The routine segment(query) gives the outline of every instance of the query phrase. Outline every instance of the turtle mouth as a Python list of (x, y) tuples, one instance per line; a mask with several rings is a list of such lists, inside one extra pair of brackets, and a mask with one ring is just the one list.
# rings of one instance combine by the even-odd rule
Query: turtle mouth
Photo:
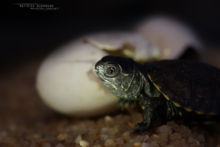
[(100, 73), (99, 66), (97, 66), (97, 63), (93, 69), (93, 72), (97, 79), (98, 79), (103, 82), (104, 80), (104, 79), (100, 77)]
[(98, 72), (98, 68), (97, 70), (96, 65), (93, 69), (93, 71), (97, 76)]

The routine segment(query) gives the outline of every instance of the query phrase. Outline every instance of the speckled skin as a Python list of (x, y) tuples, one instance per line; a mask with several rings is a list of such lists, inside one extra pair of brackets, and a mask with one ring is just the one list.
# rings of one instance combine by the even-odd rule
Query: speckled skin
[(158, 116), (164, 116), (169, 119), (182, 115), (182, 110), (189, 112), (193, 111), (198, 114), (220, 114), (220, 70), (211, 66), (201, 63), (189, 61), (179, 61), (179, 60), (151, 62), (144, 64), (139, 64), (130, 59), (120, 57), (106, 56), (96, 63), (94, 70), (107, 88), (115, 95), (118, 97), (121, 104), (134, 104), (141, 107), (143, 111), (143, 121), (137, 124), (134, 129), (136, 131), (144, 131), (148, 129), (154, 119)]

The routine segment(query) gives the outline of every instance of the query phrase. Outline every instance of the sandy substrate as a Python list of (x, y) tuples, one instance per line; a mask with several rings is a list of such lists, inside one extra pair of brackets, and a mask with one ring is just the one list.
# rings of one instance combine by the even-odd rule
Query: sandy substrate
[(84, 146), (89, 146), (100, 147), (104, 146), (109, 147), (117, 146), (140, 147), (149, 147), (170, 146), (168, 147), (195, 146), (220, 146), (220, 122), (212, 121), (204, 124), (199, 121), (190, 122), (187, 126), (184, 121), (171, 121), (164, 124), (157, 123), (148, 131), (144, 133), (133, 133), (133, 128), (136, 123), (141, 120), (141, 115), (138, 111), (118, 112), (114, 114), (92, 118), (83, 119), (66, 117), (55, 112), (46, 107), (40, 99), (35, 89), (35, 76), (40, 63), (40, 61), (33, 61), (22, 66), (17, 67), (7, 72), (0, 75), (0, 126), (0, 146), (26, 146), (36, 147), (40, 146), (45, 147)]

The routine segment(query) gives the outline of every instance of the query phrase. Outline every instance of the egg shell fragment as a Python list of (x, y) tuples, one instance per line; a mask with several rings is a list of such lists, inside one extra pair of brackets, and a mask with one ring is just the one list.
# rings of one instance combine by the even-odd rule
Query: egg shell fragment
[(144, 36), (149, 43), (157, 45), (157, 46), (160, 50), (160, 58), (163, 59), (175, 59), (179, 57), (187, 48), (187, 47), (191, 47), (196, 50), (196, 52), (200, 53), (203, 49), (202, 44), (200, 40), (193, 30), (188, 26), (172, 17), (166, 16), (152, 16), (148, 18), (140, 21), (134, 28), (134, 30)]
[(100, 32), (101, 33), (98, 33), (86, 36), (86, 40), (96, 47), (101, 49), (103, 50), (112, 51), (116, 51), (120, 49), (125, 45), (128, 45), (128, 50), (130, 45), (134, 47), (134, 51), (132, 57), (128, 56), (128, 57), (132, 58), (136, 61), (138, 62), (141, 61), (146, 61), (149, 59), (153, 58), (155, 56), (160, 56), (157, 54), (155, 55), (155, 51), (159, 50), (158, 49), (155, 45), (151, 44), (149, 44), (145, 37), (139, 34), (132, 32), (108, 32), (104, 33)]

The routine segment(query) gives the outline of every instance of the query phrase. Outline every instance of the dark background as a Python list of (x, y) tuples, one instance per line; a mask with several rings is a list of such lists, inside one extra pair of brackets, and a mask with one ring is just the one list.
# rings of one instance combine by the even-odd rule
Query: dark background
[[(28, 1), (30, 0), (22, 1), (16, 0), (5, 3), (1, 3), (1, 15), (0, 40), (0, 50), (1, 64), (4, 65), (13, 64), (22, 60), (31, 59), (40, 54), (46, 54), (58, 46), (67, 42), (84, 33), (95, 31), (113, 29), (128, 29), (136, 22), (142, 18), (155, 14), (159, 14), (175, 16), (189, 24), (198, 34), (205, 43), (218, 45), (220, 38), (220, 6), (217, 1), (206, 0), (194, 1), (187, 1), (183, 0), (179, 1), (175, 0), (170, 1), (160, 0), (147, 0), (143, 1), (121, 0), (114, 1), (110, 0), (92, 0), (70, 1)], [(57, 10), (31, 10), (28, 8), (20, 8), (18, 3), (29, 3), (52, 4), (59, 9)]]

